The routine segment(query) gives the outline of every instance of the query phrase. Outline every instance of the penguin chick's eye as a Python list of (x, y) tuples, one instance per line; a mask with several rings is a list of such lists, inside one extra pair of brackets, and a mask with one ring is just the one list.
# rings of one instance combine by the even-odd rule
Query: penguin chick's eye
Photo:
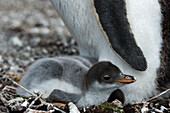
[(104, 80), (106, 80), (107, 81), (111, 79), (109, 75), (105, 75), (103, 76)]

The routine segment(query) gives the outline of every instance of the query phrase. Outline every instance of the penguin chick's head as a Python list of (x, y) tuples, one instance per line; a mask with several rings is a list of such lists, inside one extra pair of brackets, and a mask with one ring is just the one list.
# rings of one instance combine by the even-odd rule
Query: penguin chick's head
[[(101, 61), (103, 62), (100, 62), (92, 66), (89, 70), (87, 74), (87, 78), (86, 85), (88, 88), (91, 87), (100, 87), (100, 89), (115, 88), (113, 87), (118, 88), (125, 85), (126, 84), (132, 83), (136, 81), (135, 78), (135, 77), (129, 75), (125, 75), (121, 72), (119, 68), (114, 65), (110, 62), (106, 61)], [(93, 84), (97, 83), (96, 84), (96, 85)], [(88, 87), (87, 85), (88, 82)]]

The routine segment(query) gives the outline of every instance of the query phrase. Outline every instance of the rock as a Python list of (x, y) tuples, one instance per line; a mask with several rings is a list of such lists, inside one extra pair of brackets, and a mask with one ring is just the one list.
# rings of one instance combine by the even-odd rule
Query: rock
[(4, 61), (1, 55), (0, 56), (0, 63), (3, 63)]
[(112, 103), (117, 107), (119, 108), (123, 108), (123, 106), (121, 102), (119, 100), (115, 99)]
[(38, 33), (45, 35), (50, 34), (50, 29), (46, 28), (47, 27), (42, 27), (41, 29), (40, 27), (40, 32)]
[(21, 105), (23, 107), (27, 107), (29, 103), (26, 99)]
[(163, 113), (161, 110), (157, 109), (155, 109), (155, 112), (158, 113)]
[(7, 107), (0, 105), (0, 113), (10, 113)]
[(38, 44), (41, 40), (41, 38), (40, 37), (36, 37), (32, 39), (30, 43), (31, 43), (32, 47), (33, 46), (39, 45)]
[(160, 107), (162, 108), (160, 108), (163, 113), (166, 109), (166, 111), (169, 109), (163, 106)]
[(143, 107), (141, 110), (142, 113), (146, 113), (150, 110), (146, 107)]
[(30, 46), (26, 46), (26, 48), (24, 48), (28, 51), (31, 51), (31, 47)]
[(9, 70), (10, 67), (9, 66), (5, 64), (4, 66), (3, 64), (3, 70)]
[(33, 27), (35, 28), (31, 28), (29, 31), (30, 34), (35, 34), (33, 35), (38, 34), (46, 35), (50, 33), (50, 29), (45, 27)]
[(41, 50), (43, 51), (42, 52), (46, 54), (48, 54), (48, 52), (45, 48)]
[(5, 23), (9, 21), (10, 20), (8, 16), (3, 16), (2, 19), (3, 22)]
[(31, 61), (25, 60), (20, 62), (20, 66), (25, 67), (27, 67), (30, 62)]
[(40, 24), (41, 24), (45, 27), (48, 27), (49, 26), (49, 22), (47, 20), (43, 19), (41, 19)]
[(68, 103), (69, 110), (70, 112), (68, 113), (80, 113), (80, 112), (76, 106), (75, 107), (75, 103), (74, 105), (71, 101), (70, 103)]
[(29, 31), (30, 34), (39, 34), (40, 30), (39, 28), (35, 27), (36, 28), (31, 28)]
[(14, 28), (21, 27), (22, 25), (21, 21), (15, 20), (14, 20), (12, 24), (13, 29)]
[(11, 72), (17, 72), (17, 67), (11, 66), (9, 70)]
[(22, 108), (21, 103), (25, 100), (22, 98), (15, 98), (17, 99), (13, 99), (9, 101), (7, 102), (9, 102), (9, 106), (11, 109), (11, 111), (19, 111), (23, 110), (23, 106)]
[(18, 46), (19, 47), (23, 46), (23, 44), (21, 40), (20, 41), (19, 37), (16, 36), (11, 38), (11, 42), (13, 46)]

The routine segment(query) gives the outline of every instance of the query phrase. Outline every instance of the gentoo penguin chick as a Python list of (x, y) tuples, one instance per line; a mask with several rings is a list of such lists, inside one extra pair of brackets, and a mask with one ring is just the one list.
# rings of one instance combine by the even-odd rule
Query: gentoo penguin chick
[[(68, 102), (70, 101), (74, 102), (77, 106), (82, 106), (97, 105), (107, 101), (107, 100), (112, 92), (120, 87), (124, 86), (125, 84), (132, 83), (137, 80), (132, 76), (126, 75), (125, 75), (120, 71), (118, 67), (107, 61), (98, 62), (92, 66), (90, 65), (92, 65), (89, 61), (84, 58), (83, 60), (77, 57), (70, 57), (72, 58), (66, 57), (57, 57), (55, 58), (47, 58), (41, 59), (36, 62), (32, 65), (31, 65), (26, 74), (22, 79), (20, 84), (29, 90), (32, 91), (37, 89), (38, 90), (42, 93), (44, 94), (43, 97), (48, 99), (47, 100), (51, 102), (62, 101)], [(25, 91), (18, 87), (17, 92), (18, 94), (27, 95), (28, 95)]]

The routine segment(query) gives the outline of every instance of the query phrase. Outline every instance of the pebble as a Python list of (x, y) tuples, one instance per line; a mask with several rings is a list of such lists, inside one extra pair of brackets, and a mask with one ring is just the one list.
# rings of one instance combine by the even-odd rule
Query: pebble
[(41, 39), (40, 37), (36, 37), (32, 39), (31, 38), (30, 45), (35, 46), (37, 46)]
[(48, 27), (49, 26), (49, 22), (47, 20), (43, 19), (39, 22), (45, 27)]
[(161, 110), (157, 109), (155, 109), (155, 112), (159, 113), (163, 113)]
[(44, 47), (42, 50), (43, 53), (47, 54), (48, 52)]
[(30, 34), (40, 34), (45, 35), (50, 34), (50, 29), (45, 27), (33, 27), (35, 28), (31, 28), (29, 31)]
[(13, 20), (12, 23), (12, 27), (15, 28), (20, 27), (22, 25), (21, 21), (15, 20)]
[(4, 23), (7, 23), (9, 20), (8, 16), (4, 16), (1, 18)]
[(0, 63), (3, 63), (4, 61), (1, 55), (0, 56)]
[(74, 105), (71, 101), (70, 103), (68, 103), (69, 110), (70, 112), (68, 113), (80, 113), (80, 112), (76, 106), (75, 107), (75, 103)]
[(73, 39), (71, 39), (71, 43), (70, 41), (71, 45), (76, 45), (76, 41)]
[(73, 48), (71, 50), (72, 53), (77, 53), (78, 52), (77, 49)]
[(10, 102), (11, 104), (17, 102), (23, 102), (25, 100), (23, 98), (19, 97), (11, 100), (9, 100), (9, 104)]
[(30, 34), (39, 34), (40, 30), (38, 27), (34, 27), (36, 28), (31, 28), (29, 31)]
[(163, 106), (160, 107), (160, 108), (163, 113), (165, 110), (167, 110), (169, 109)]
[(26, 50), (29, 51), (31, 51), (31, 47), (30, 46), (26, 46)]
[(7, 107), (1, 105), (0, 108), (0, 113), (10, 113)]
[(36, 60), (33, 58), (28, 59), (31, 61), (29, 62), (34, 62)]
[(9, 71), (12, 72), (16, 72), (17, 70), (17, 68), (12, 66), (11, 66)]
[(3, 64), (3, 69), (5, 70), (9, 70), (9, 66), (5, 64), (4, 66)]
[(12, 45), (21, 47), (22, 45), (23, 47), (23, 44), (21, 40), (20, 41), (19, 37), (15, 36), (16, 37), (11, 37), (11, 39)]
[(66, 41), (62, 43), (64, 44), (64, 47), (69, 47), (69, 45)]
[(142, 113), (148, 113), (149, 109), (147, 107), (143, 107), (141, 110)]
[(29, 103), (26, 99), (21, 105), (21, 106), (26, 108), (28, 105)]
[(114, 105), (115, 105), (119, 108), (123, 108), (123, 106), (121, 102), (119, 100), (115, 99), (112, 103), (114, 103)]
[(8, 101), (9, 103), (9, 105), (11, 109), (11, 111), (22, 110), (22, 108), (21, 103), (25, 100), (23, 98), (19, 97)]
[(30, 57), (30, 53), (26, 52), (24, 53), (23, 54), (24, 58), (29, 58)]
[(49, 34), (50, 33), (50, 29), (45, 27), (41, 27), (43, 28), (40, 28), (40, 32), (38, 33), (45, 35)]
[(27, 67), (30, 62), (31, 61), (25, 60), (21, 61), (20, 62), (20, 66), (25, 67)]

